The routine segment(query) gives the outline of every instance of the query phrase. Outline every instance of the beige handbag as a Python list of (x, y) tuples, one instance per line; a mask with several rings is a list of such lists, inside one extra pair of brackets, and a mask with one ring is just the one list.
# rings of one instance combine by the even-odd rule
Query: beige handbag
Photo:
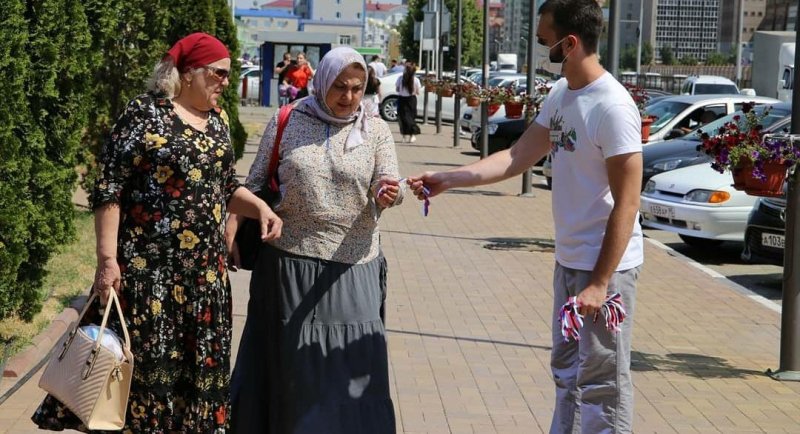
[[(97, 296), (96, 292), (92, 294), (70, 332), (59, 341), (51, 355), (47, 366), (38, 385), (62, 403), (78, 417), (89, 430), (120, 430), (124, 427), (133, 369), (133, 356), (130, 350), (130, 338), (116, 292), (111, 288), (108, 305), (104, 313), (97, 341), (93, 339), (80, 329), (80, 322)], [(122, 348), (125, 360), (121, 361), (112, 351), (100, 344), (112, 307), (112, 302), (118, 313), (124, 337)]]

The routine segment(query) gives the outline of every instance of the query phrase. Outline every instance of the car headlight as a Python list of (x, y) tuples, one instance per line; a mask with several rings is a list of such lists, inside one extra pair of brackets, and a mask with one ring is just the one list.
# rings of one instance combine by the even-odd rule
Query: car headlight
[(491, 135), (495, 134), (499, 127), (499, 125), (494, 123), (490, 123), (489, 125), (488, 123), (487, 130), (488, 134)]
[(716, 191), (697, 189), (699, 190), (692, 190), (684, 196), (684, 200), (692, 202), (705, 203), (722, 203), (730, 199), (730, 193), (723, 191)]
[(652, 180), (649, 180), (646, 184), (644, 189), (643, 192), (646, 193), (651, 193), (655, 192), (656, 183)]
[(683, 160), (679, 159), (674, 159), (676, 160), (671, 160), (659, 162), (652, 165), (653, 168), (661, 172), (674, 170), (681, 164)]

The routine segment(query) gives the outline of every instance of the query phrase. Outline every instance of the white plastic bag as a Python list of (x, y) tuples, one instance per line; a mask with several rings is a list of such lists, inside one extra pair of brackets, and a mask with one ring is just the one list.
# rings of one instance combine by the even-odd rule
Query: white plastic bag
[[(106, 328), (102, 336), (101, 345), (111, 351), (120, 361), (124, 361), (125, 359), (120, 338), (116, 334), (113, 330)], [(93, 340), (96, 341), (100, 331), (100, 326), (92, 324), (90, 325), (80, 327), (82, 331)]]

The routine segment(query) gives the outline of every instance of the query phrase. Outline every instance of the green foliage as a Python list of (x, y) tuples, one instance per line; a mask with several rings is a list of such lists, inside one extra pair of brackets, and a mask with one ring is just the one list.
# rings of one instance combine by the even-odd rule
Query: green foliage
[(707, 65), (724, 65), (729, 64), (729, 60), (727, 55), (722, 53), (714, 52), (708, 54), (705, 63)]
[(654, 50), (652, 46), (649, 42), (644, 42), (642, 46), (642, 53), (641, 60), (643, 65), (649, 65), (653, 62), (654, 58)]
[(696, 65), (698, 64), (698, 60), (694, 57), (690, 55), (688, 55), (680, 58), (679, 63), (682, 65), (687, 65), (691, 66)]
[[(462, 41), (462, 65), (482, 65), (482, 48), (483, 38), (482, 11), (478, 9), (475, 2), (467, 1), (462, 3), (462, 18), (463, 22)], [(427, 0), (409, 0), (408, 5), (409, 13), (398, 26), (401, 37), (401, 51), (404, 58), (415, 61), (419, 56), (420, 41), (414, 41), (414, 22), (423, 20), (424, 14), (422, 10)], [(448, 41), (449, 51), (444, 54), (444, 65), (446, 70), (455, 70), (456, 58), (456, 49), (457, 45), (456, 34), (458, 30), (457, 13), (457, 0), (445, 0), (447, 7), (451, 12), (451, 34)]]
[(675, 62), (674, 51), (670, 46), (666, 45), (660, 49), (660, 55), (662, 64), (667, 65), (673, 65)]

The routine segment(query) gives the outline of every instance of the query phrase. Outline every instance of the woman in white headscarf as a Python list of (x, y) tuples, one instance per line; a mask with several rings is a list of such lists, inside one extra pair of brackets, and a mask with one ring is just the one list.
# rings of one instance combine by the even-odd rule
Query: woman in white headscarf
[[(378, 219), (382, 211), (402, 201), (394, 142), (388, 125), (380, 118), (368, 115), (362, 100), (368, 71), (362, 56), (350, 48), (340, 47), (328, 52), (320, 62), (313, 82), (314, 94), (296, 102), (280, 142), (278, 176), (282, 198), (273, 211), (283, 220), (282, 236), (262, 246), (252, 275), (247, 318), (232, 379), (232, 426), (235, 433), (273, 434), (296, 433), (395, 433), (395, 417), (389, 393), (388, 360), (382, 309), (386, 294), (386, 262), (379, 248)], [(277, 115), (269, 122), (246, 184), (253, 192), (263, 189), (276, 134)], [(236, 245), (232, 241), (237, 218), (230, 218), (227, 234), (235, 262)]]

